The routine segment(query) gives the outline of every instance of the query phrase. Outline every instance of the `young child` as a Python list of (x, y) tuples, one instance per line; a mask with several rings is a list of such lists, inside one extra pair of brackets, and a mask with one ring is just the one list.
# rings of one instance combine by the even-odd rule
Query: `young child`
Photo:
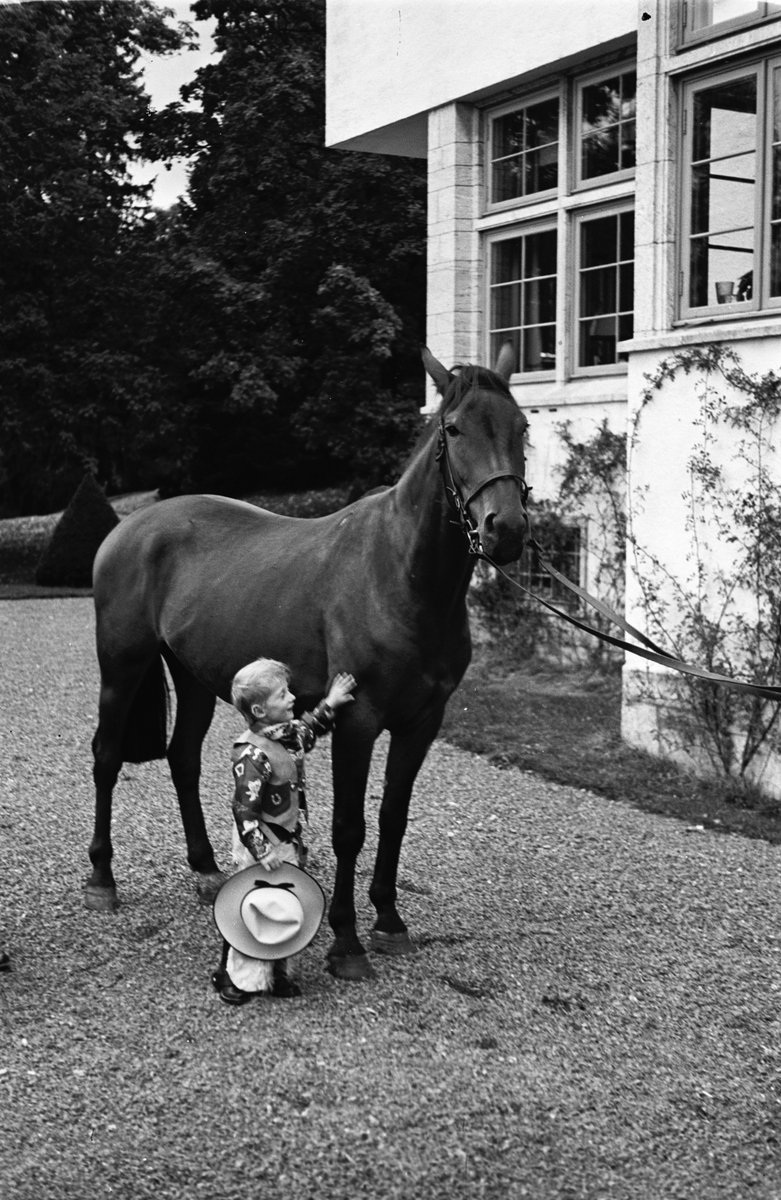
[[(317, 738), (332, 731), (336, 710), (354, 699), (355, 678), (342, 672), (336, 676), (325, 699), (298, 720), (293, 717), (294, 696), (289, 688), (289, 668), (283, 663), (261, 658), (242, 668), (232, 680), (231, 701), (246, 719), (248, 728), (235, 740), (231, 755), (235, 788), (233, 803), (233, 861), (242, 869), (257, 862), (271, 872), (284, 862), (303, 867), (307, 854), (302, 838), (302, 818), (306, 817), (304, 754), (313, 748)], [(284, 999), (300, 995), (300, 988), (288, 977), (287, 960), (268, 961), (249, 958), (224, 942), (220, 967), (211, 980), (225, 1002), (236, 1005), (245, 1003), (258, 993), (268, 993)]]

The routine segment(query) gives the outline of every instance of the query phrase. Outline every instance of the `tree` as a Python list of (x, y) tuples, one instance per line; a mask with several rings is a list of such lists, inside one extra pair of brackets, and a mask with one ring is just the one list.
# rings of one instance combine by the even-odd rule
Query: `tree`
[(255, 473), (256, 481), (311, 480), (314, 469), (360, 473), (373, 482), (389, 479), (418, 428), (424, 381), (418, 353), (425, 331), (425, 164), (400, 158), (331, 150), (324, 147), (324, 0), (197, 0), (192, 9), (199, 18), (216, 17), (219, 60), (202, 69), (184, 94), (201, 102), (203, 122), (190, 130), (196, 152), (188, 199), (179, 218), (191, 252), (204, 266), (217, 263), (224, 279), (233, 281), (231, 304), (248, 288), (255, 322), (227, 355), (221, 349), (206, 357), (198, 373), (202, 389), (196, 422), (205, 434), (191, 461), (191, 485), (208, 483), (223, 490)]
[(139, 293), (124, 258), (127, 234), (149, 214), (149, 188), (131, 183), (126, 166), (153, 142), (159, 154), (162, 139), (136, 66), (141, 51), (164, 54), (180, 47), (186, 32), (166, 25), (166, 14), (147, 0), (98, 0), (76, 3), (34, 1), (0, 8), (0, 437), (0, 502), (10, 511), (41, 511), (62, 505), (87, 469), (116, 486), (126, 448), (127, 398), (138, 378), (141, 397), (148, 391), (148, 372), (136, 353), (125, 316), (137, 306)]

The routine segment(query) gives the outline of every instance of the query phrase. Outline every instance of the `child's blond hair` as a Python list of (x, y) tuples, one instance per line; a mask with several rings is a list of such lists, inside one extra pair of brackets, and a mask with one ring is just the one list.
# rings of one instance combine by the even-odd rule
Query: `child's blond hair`
[(264, 706), (269, 696), (280, 682), (289, 683), (290, 669), (286, 664), (266, 658), (259, 658), (241, 668), (234, 676), (231, 687), (231, 702), (242, 714), (250, 726), (256, 719), (252, 711), (253, 704)]

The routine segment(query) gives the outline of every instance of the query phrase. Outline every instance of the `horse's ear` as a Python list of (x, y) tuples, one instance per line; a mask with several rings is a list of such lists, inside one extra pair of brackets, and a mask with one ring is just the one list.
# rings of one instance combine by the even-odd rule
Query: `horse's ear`
[(443, 396), (454, 377), (431, 353), (425, 345), (421, 352), (424, 365), (427, 372), (431, 377), (435, 384), (438, 392)]
[(509, 381), (514, 369), (515, 361), (515, 350), (512, 342), (508, 340), (501, 345), (493, 371), (507, 382)]

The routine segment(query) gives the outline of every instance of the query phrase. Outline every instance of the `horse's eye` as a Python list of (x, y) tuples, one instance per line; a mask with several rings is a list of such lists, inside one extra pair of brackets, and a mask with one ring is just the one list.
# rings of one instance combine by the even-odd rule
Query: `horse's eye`
[(460, 430), (456, 426), (452, 425), (445, 426), (447, 434), (451, 437), (456, 437), (460, 435)]

